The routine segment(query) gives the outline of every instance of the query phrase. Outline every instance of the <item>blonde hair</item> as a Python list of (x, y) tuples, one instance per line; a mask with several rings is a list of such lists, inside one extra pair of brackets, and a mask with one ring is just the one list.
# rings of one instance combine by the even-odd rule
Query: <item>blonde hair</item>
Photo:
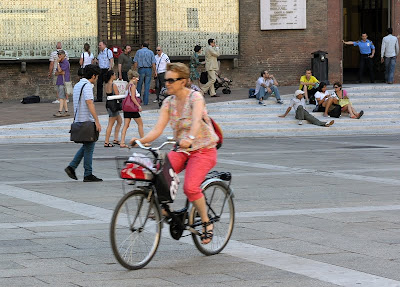
[(167, 66), (167, 71), (169, 71), (177, 73), (179, 78), (186, 79), (188, 79), (190, 75), (190, 71), (188, 67), (184, 64), (179, 62), (175, 63), (168, 63)]
[(130, 69), (128, 72), (128, 79), (130, 80), (135, 77), (138, 78), (139, 78), (139, 73), (137, 71), (133, 70)]

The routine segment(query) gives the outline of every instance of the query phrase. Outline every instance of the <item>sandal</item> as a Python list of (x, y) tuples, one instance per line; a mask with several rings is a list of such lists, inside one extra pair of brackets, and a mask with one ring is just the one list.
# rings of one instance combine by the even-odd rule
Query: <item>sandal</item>
[(354, 115), (349, 118), (356, 119), (357, 119), (357, 116)]
[(104, 143), (104, 147), (114, 147), (114, 145), (110, 143)]
[(359, 119), (363, 116), (364, 112), (365, 111), (361, 110), (357, 117), (357, 119)]
[(121, 145), (120, 143), (120, 148), (128, 148), (128, 146), (126, 144), (122, 143)]
[(114, 139), (113, 144), (118, 145), (120, 145), (120, 141), (116, 140), (115, 141)]
[[(203, 225), (204, 230), (200, 237), (202, 241), (202, 244), (208, 244), (212, 241), (214, 233), (213, 235), (213, 233), (214, 225), (212, 229), (208, 230), (207, 231), (207, 226), (212, 225), (213, 225), (213, 223), (209, 221), (207, 222), (202, 222), (202, 227)], [(207, 241), (208, 240), (210, 241)], [(208, 242), (205, 242), (206, 241)]]

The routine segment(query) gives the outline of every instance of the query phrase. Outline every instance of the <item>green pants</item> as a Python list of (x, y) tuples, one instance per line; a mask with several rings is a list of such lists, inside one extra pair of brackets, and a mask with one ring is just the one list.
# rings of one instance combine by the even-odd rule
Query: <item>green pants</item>
[(320, 126), (323, 126), (327, 123), (319, 120), (313, 116), (300, 105), (297, 109), (296, 112), (295, 118), (299, 120), (306, 120), (312, 124)]

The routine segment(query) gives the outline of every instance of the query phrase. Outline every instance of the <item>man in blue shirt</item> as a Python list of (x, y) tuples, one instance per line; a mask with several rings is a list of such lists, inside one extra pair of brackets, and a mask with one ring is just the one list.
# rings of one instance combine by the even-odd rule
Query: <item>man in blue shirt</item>
[(361, 36), (362, 40), (360, 41), (355, 42), (351, 41), (343, 41), (344, 45), (349, 45), (358, 46), (360, 51), (359, 74), (359, 80), (360, 84), (362, 81), (362, 77), (365, 66), (365, 65), (368, 67), (370, 79), (371, 83), (374, 83), (373, 61), (372, 59), (373, 59), (375, 52), (375, 47), (372, 42), (373, 41), (367, 40), (368, 36), (366, 33), (362, 33)]
[(94, 102), (102, 102), (103, 94), (103, 82), (105, 81), (106, 75), (108, 71), (113, 69), (114, 63), (113, 54), (111, 50), (107, 48), (107, 47), (106, 43), (101, 41), (98, 46), (99, 48), (99, 53), (97, 57), (97, 63), (101, 69), (101, 73), (99, 75), (97, 82), (97, 98)]
[[(142, 45), (142, 48), (137, 51), (133, 60), (134, 64), (134, 69), (138, 68), (139, 75), (139, 79), (137, 89), (139, 93), (143, 96), (144, 105), (148, 105), (149, 97), (149, 92), (152, 73), (152, 70), (154, 70), (154, 76), (157, 77), (156, 65), (155, 64), (156, 62), (154, 54), (148, 47), (148, 43), (144, 42)], [(145, 89), (143, 94), (141, 93), (143, 84), (143, 81), (145, 85)]]

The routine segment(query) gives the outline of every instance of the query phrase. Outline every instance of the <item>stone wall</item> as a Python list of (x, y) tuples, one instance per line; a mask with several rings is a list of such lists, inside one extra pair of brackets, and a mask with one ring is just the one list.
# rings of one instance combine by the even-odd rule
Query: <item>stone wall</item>
[[(46, 102), (56, 100), (56, 93), (51, 79), (48, 78), (48, 69), (49, 65), (48, 62), (40, 62), (38, 63), (28, 62), (26, 66), (26, 73), (21, 73), (21, 63), (9, 64), (2, 64), (0, 70), (0, 101), (19, 100), (26, 96), (32, 95), (36, 95), (40, 96), (42, 101)], [(77, 71), (80, 64), (72, 62), (71, 65), (71, 76), (73, 84), (80, 80), (77, 76)]]

